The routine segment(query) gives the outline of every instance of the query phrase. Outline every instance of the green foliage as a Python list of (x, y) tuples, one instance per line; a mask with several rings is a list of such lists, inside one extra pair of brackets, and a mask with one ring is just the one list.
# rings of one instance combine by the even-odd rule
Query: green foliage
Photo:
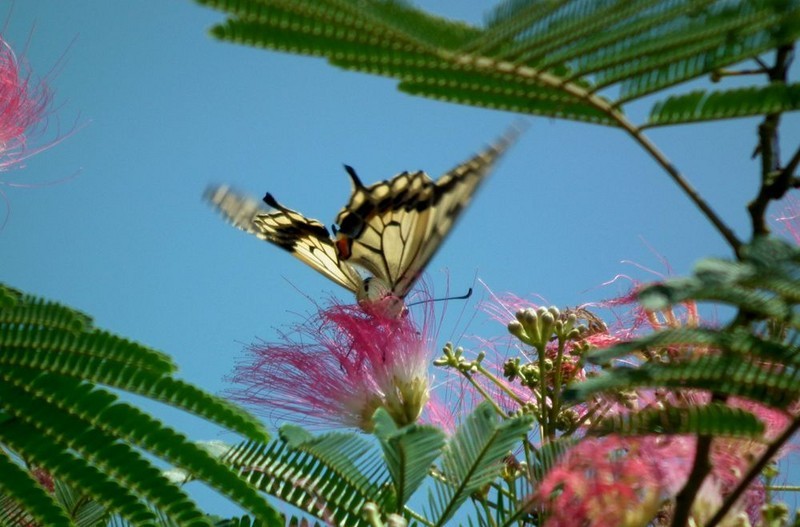
[[(253, 439), (264, 439), (268, 435), (255, 420), (236, 407), (171, 376), (176, 368), (166, 355), (94, 328), (89, 317), (66, 307), (26, 295), (0, 285), (0, 443), (6, 455), (1, 458), (7, 467), (1, 482), (5, 505), (3, 515), (13, 510), (25, 511), (18, 518), (32, 517), (42, 525), (90, 525), (114, 513), (133, 525), (152, 524), (159, 515), (167, 514), (175, 525), (209, 524), (210, 520), (179, 487), (169, 481), (141, 452), (162, 459), (204, 481), (263, 519), (277, 519), (277, 513), (244, 481), (237, 477), (227, 466), (173, 430), (129, 404), (120, 401), (117, 395), (101, 385), (139, 395), (183, 409)], [(55, 481), (49, 492), (27, 474), (32, 469)]]
[(795, 329), (800, 328), (800, 319), (793, 306), (800, 300), (800, 249), (778, 239), (759, 237), (751, 244), (742, 248), (740, 261), (732, 261), (715, 258), (704, 259), (697, 264), (693, 275), (687, 278), (670, 280), (643, 290), (640, 295), (640, 300), (646, 309), (656, 310), (687, 300), (714, 301), (741, 308), (751, 318), (759, 320), (774, 319)]
[(720, 438), (725, 436), (758, 438), (764, 433), (764, 424), (750, 412), (716, 403), (711, 403), (705, 406), (684, 408), (671, 406), (649, 409), (630, 414), (613, 416), (602, 419), (593, 427), (593, 433), (603, 435), (611, 433), (625, 435), (667, 434), (692, 434), (713, 435)]
[(800, 110), (800, 84), (773, 84), (765, 87), (753, 87), (716, 91), (699, 90), (683, 95), (670, 97), (653, 106), (647, 126), (656, 126), (724, 119)]
[[(429, 495), (431, 525), (445, 525), (464, 502), (478, 492), (489, 488), (504, 467), (504, 459), (530, 429), (531, 418), (522, 416), (501, 421), (489, 404), (481, 404), (448, 442), (442, 432), (432, 427), (416, 424), (398, 428), (383, 410), (375, 413), (376, 434), (384, 456), (380, 457), (374, 447), (362, 436), (352, 433), (330, 433), (314, 436), (299, 427), (287, 425), (281, 428), (280, 439), (269, 444), (245, 442), (234, 449), (225, 457), (240, 473), (263, 491), (326, 521), (341, 525), (371, 525), (362, 513), (367, 503), (377, 506), (380, 516), (397, 513), (411, 519), (420, 519), (419, 515), (404, 505), (427, 476), (433, 474), (434, 493)], [(432, 465), (441, 454), (442, 460), (438, 469)]]
[(54, 503), (50, 496), (34, 477), (32, 473), (24, 469), (10, 459), (4, 451), (0, 457), (0, 472), (3, 476), (0, 480), (0, 525), (23, 525), (33, 522), (55, 527), (73, 525), (63, 508)]
[(54, 480), (54, 486), (55, 494), (58, 502), (62, 504), (66, 510), (70, 511), (75, 523), (80, 527), (87, 527), (96, 526), (100, 522), (107, 517), (107, 512), (98, 502), (88, 499), (80, 492), (66, 485), (62, 481)]
[(368, 525), (361, 517), (361, 510), (365, 503), (382, 499), (382, 488), (389, 479), (379, 457), (363, 438), (353, 433), (332, 433), (314, 437), (296, 426), (284, 426), (281, 431), (281, 439), (268, 444), (248, 442), (239, 445), (226, 456), (226, 460), (239, 471), (242, 476), (262, 491), (278, 498), (326, 521), (332, 520), (341, 525)]
[[(564, 395), (576, 400), (588, 400), (599, 393), (623, 393), (628, 390), (643, 388), (659, 388), (674, 391), (690, 389), (713, 394), (721, 402), (732, 396), (746, 398), (771, 408), (785, 409), (800, 400), (800, 352), (796, 344), (798, 324), (797, 305), (800, 299), (800, 250), (780, 240), (761, 238), (742, 249), (740, 261), (710, 259), (699, 262), (692, 277), (669, 280), (643, 289), (639, 295), (643, 306), (652, 310), (664, 310), (676, 303), (700, 300), (715, 300), (738, 308), (739, 316), (725, 328), (678, 327), (666, 329), (588, 355), (588, 361), (608, 366), (606, 371), (568, 390)], [(727, 435), (753, 437), (764, 431), (758, 421), (748, 412), (722, 404), (675, 406), (675, 400), (665, 400), (662, 407), (606, 419), (599, 424), (598, 431), (605, 433), (691, 433), (720, 436)], [(613, 360), (629, 356), (638, 357), (639, 365), (610, 365)]]
[(489, 403), (482, 403), (459, 427), (445, 448), (438, 477), (434, 481), (434, 489), (429, 493), (427, 517), (433, 521), (435, 525), (445, 525), (466, 500), (473, 494), (489, 486), (500, 474), (504, 466), (503, 460), (529, 431), (532, 423), (532, 417), (523, 416), (501, 420)]
[[(375, 526), (393, 514), (431, 526), (449, 524), (462, 506), (472, 499), (480, 525), (539, 525), (544, 517), (534, 490), (576, 438), (556, 435), (591, 423), (590, 434), (695, 434), (701, 470), (703, 441), (713, 436), (764, 440), (765, 424), (731, 398), (747, 399), (772, 409), (789, 410), (800, 400), (800, 312), (800, 249), (762, 236), (743, 246), (641, 132), (642, 128), (767, 114), (761, 133), (762, 191), (750, 206), (755, 235), (762, 235), (765, 206), (793, 185), (800, 154), (784, 169), (771, 150), (770, 115), (799, 109), (800, 85), (785, 82), (785, 60), (768, 69), (758, 57), (772, 50), (787, 54), (800, 32), (800, 0), (508, 0), (493, 9), (482, 28), (433, 16), (397, 0), (196, 0), (227, 15), (211, 32), (220, 40), (324, 58), (337, 67), (396, 78), (401, 91), (440, 100), (624, 128), (674, 178), (730, 243), (739, 260), (702, 260), (691, 277), (666, 281), (640, 291), (641, 305), (655, 312), (683, 302), (711, 301), (736, 308), (736, 317), (724, 328), (673, 327), (584, 356), (604, 371), (562, 392), (562, 360), (569, 333), (540, 341), (538, 371), (544, 373), (551, 362), (561, 382), (541, 373), (531, 403), (519, 399), (520, 412), (537, 414), (543, 445), (534, 446), (529, 439), (532, 417), (503, 415), (498, 406), (482, 403), (449, 438), (433, 427), (415, 424), (399, 428), (382, 409), (374, 415), (376, 443), (354, 432), (313, 435), (297, 426), (286, 426), (272, 443), (259, 423), (229, 403), (175, 378), (176, 365), (164, 354), (94, 328), (89, 316), (0, 285), (0, 525), (208, 525), (246, 527), (281, 525), (284, 520), (262, 496), (271, 495), (329, 524)], [(142, 396), (200, 416), (248, 439), (218, 457), (118, 397), (119, 391)], [(716, 80), (735, 73), (727, 68), (753, 57), (769, 85), (675, 93), (653, 105), (648, 122), (638, 128), (624, 114), (625, 104), (706, 75)], [(225, 520), (209, 517), (151, 459), (191, 479), (202, 480), (254, 514)], [(645, 389), (656, 398), (647, 408), (602, 416), (603, 402), (619, 403)], [(410, 499), (427, 482), (428, 500), (424, 516), (410, 508)], [(461, 371), (470, 380), (480, 374), (491, 377), (479, 358)], [(766, 445), (753, 473), (773, 454), (787, 437)], [(588, 402), (586, 417), (561, 406), (564, 400)], [(584, 334), (578, 333), (572, 351), (585, 352)], [(545, 350), (559, 347), (556, 361), (546, 359)], [(289, 525), (307, 525), (305, 518), (288, 517)], [(698, 469), (686, 486), (703, 483)], [(681, 503), (673, 517), (680, 523)]]
[(430, 468), (434, 460), (440, 456), (446, 441), (443, 432), (431, 426), (412, 425), (399, 429), (388, 414), (380, 408), (374, 417), (375, 425), (375, 434), (378, 438), (382, 448), (387, 469), (391, 476), (394, 487), (397, 494), (396, 499), (398, 507), (404, 506), (413, 493), (417, 490), (429, 473)]
[[(401, 91), (450, 102), (616, 126), (630, 126), (620, 109), (625, 103), (705, 75), (715, 74), (727, 67), (793, 41), (800, 33), (800, 4), (795, 0), (752, 1), (688, 0), (621, 2), (613, 0), (568, 0), (555, 2), (540, 0), (508, 0), (495, 8), (482, 29), (436, 17), (401, 2), (384, 0), (197, 0), (200, 4), (226, 12), (228, 19), (211, 30), (217, 39), (275, 50), (324, 57), (338, 67), (397, 78)], [(706, 94), (693, 93), (672, 97), (654, 105), (649, 125), (675, 124), (798, 109), (796, 87), (768, 86)]]
[[(243, 517), (221, 520), (214, 523), (214, 527), (260, 527), (283, 526), (284, 522), (274, 523), (269, 523), (263, 522), (257, 519), (254, 519), (248, 516), (243, 516)], [(285, 525), (296, 525), (291, 523)]]
[(576, 443), (576, 439), (568, 436), (564, 436), (541, 446), (535, 453), (531, 469), (534, 481), (541, 481), (550, 470), (556, 465), (558, 461), (565, 452)]

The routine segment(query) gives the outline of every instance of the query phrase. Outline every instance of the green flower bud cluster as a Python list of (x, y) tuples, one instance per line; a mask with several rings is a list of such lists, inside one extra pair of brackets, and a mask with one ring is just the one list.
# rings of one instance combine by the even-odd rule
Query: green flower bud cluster
[(525, 343), (538, 349), (542, 349), (549, 342), (555, 339), (563, 343), (568, 341), (579, 342), (596, 330), (592, 330), (579, 320), (590, 317), (590, 326), (596, 317), (583, 308), (569, 309), (562, 312), (555, 306), (547, 308), (542, 307), (535, 309), (529, 308), (518, 311), (515, 315), (515, 320), (511, 321), (507, 327), (510, 333)]
[(542, 349), (551, 339), (554, 334), (555, 325), (561, 315), (557, 307), (553, 307), (547, 308), (541, 307), (535, 310), (531, 308), (524, 309), (519, 311), (515, 314), (515, 320), (511, 321), (507, 327), (509, 332), (523, 342), (538, 349)]

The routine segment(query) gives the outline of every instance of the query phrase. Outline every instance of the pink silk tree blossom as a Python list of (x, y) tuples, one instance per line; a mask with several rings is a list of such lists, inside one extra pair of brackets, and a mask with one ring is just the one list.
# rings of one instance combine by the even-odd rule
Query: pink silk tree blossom
[[(18, 56), (0, 33), (0, 174), (25, 167), (26, 161), (33, 156), (52, 147), (71, 134), (74, 129), (62, 135), (58, 132), (54, 138), (41, 140), (47, 126), (52, 98), (52, 92), (46, 82), (33, 74), (26, 60)], [(4, 227), (10, 215), (9, 201), (2, 187), (16, 188), (38, 186), (34, 184), (0, 180), (0, 198), (7, 204), (4, 216), (0, 224), (0, 230)], [(38, 144), (34, 144), (34, 139), (39, 139)]]
[(52, 97), (52, 93), (48, 86), (42, 81), (35, 79), (25, 61), (20, 61), (8, 43), (0, 35), (0, 172), (23, 166), (26, 159), (50, 146), (31, 147), (28, 140), (38, 132), (45, 120)]
[(398, 318), (389, 318), (366, 312), (358, 306), (334, 304), (320, 309), (309, 318), (293, 326), (289, 332), (283, 334), (279, 343), (259, 343), (248, 347), (246, 358), (237, 364), (231, 380), (240, 387), (231, 392), (232, 398), (262, 414), (290, 419), (307, 424), (356, 427), (369, 432), (372, 427), (372, 415), (378, 407), (384, 408), (400, 426), (416, 422), (429, 398), (428, 368), (431, 350), (432, 309), (426, 309), (422, 326), (418, 329), (410, 315)]
[(783, 207), (780, 213), (774, 219), (780, 226), (783, 234), (789, 237), (796, 245), (800, 245), (800, 200), (794, 195), (790, 195), (781, 202)]
[(556, 467), (549, 471), (540, 484), (536, 498), (544, 513), (544, 527), (645, 527), (657, 513), (672, 487), (676, 487), (675, 477), (681, 478), (689, 469), (686, 459), (692, 452), (681, 437), (665, 438), (649, 437), (627, 438), (614, 436), (587, 438), (568, 451)]

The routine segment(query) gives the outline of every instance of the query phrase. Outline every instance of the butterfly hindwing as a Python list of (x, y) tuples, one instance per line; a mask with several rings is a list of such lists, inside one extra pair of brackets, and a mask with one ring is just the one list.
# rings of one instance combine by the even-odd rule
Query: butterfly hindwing
[(226, 186), (211, 187), (206, 193), (207, 200), (233, 225), (262, 239), (279, 246), (292, 254), (333, 281), (355, 293), (361, 288), (362, 279), (350, 264), (341, 260), (328, 230), (321, 222), (307, 218), (300, 213), (282, 206), (269, 193), (265, 199), (271, 208), (265, 207), (254, 199), (237, 193)]

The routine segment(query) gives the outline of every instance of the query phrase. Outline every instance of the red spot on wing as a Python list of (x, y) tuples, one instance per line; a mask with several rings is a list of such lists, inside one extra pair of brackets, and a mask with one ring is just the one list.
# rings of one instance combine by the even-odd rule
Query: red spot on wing
[(352, 239), (346, 236), (340, 235), (336, 238), (335, 244), (339, 257), (343, 260), (349, 259), (352, 254), (351, 251), (351, 247)]

